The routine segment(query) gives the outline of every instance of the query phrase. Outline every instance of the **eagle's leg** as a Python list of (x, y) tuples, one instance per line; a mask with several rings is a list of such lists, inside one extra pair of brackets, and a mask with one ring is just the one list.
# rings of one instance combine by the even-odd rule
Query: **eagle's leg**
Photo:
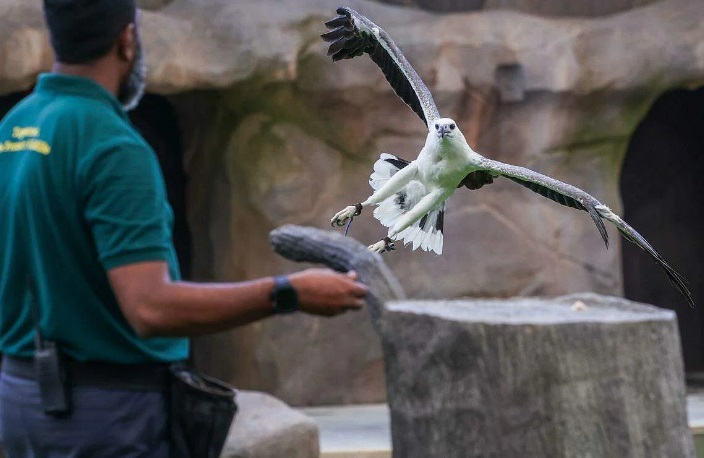
[(381, 254), (387, 251), (391, 251), (395, 250), (395, 245), (390, 237), (385, 237), (385, 238), (373, 244), (368, 247), (371, 251)]
[(388, 236), (393, 239), (398, 234), (412, 225), (426, 214), (430, 212), (434, 207), (448, 198), (454, 190), (448, 190), (441, 188), (432, 191), (426, 195), (414, 206), (407, 212), (401, 216), (397, 222), (389, 231)]
[(354, 214), (362, 211), (360, 207), (358, 211), (359, 205), (363, 208), (371, 205), (375, 205), (380, 203), (400, 190), (416, 177), (417, 169), (417, 164), (412, 161), (409, 165), (400, 170), (389, 179), (382, 187), (377, 190), (367, 199), (356, 206), (349, 206), (334, 215), (331, 221), (331, 225), (340, 227), (345, 225), (349, 219), (356, 215)]
[(353, 206), (349, 206), (339, 212), (335, 214), (331, 220), (331, 225), (340, 227), (346, 225), (347, 221), (352, 219), (362, 213), (361, 212), (363, 207), (361, 203), (357, 203), (357, 204)]

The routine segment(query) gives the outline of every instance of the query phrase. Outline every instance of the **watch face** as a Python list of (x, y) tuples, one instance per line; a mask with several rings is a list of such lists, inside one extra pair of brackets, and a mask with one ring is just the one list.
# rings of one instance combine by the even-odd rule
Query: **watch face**
[(276, 293), (276, 307), (278, 311), (285, 312), (289, 312), (297, 310), (298, 306), (298, 300), (296, 291), (290, 287), (280, 289)]
[(275, 287), (272, 296), (274, 303), (274, 309), (275, 313), (289, 313), (298, 310), (299, 304), (297, 292), (285, 276), (275, 277)]

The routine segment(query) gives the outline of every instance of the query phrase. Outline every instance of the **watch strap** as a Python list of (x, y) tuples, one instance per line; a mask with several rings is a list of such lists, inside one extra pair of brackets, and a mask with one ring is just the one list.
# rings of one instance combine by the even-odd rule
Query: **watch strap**
[(271, 295), (273, 310), (275, 314), (283, 314), (295, 312), (299, 309), (298, 295), (295, 289), (290, 282), (288, 276), (284, 275), (274, 277), (274, 288)]

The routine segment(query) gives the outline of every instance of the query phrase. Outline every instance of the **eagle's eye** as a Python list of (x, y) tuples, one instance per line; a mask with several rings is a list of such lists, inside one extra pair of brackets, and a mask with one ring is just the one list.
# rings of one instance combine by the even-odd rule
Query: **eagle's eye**
[(438, 130), (439, 130), (439, 124), (435, 124), (435, 129)]
[(451, 126), (449, 126), (451, 130), (454, 130), (456, 126), (455, 125), (453, 122), (452, 124), (449, 125)]

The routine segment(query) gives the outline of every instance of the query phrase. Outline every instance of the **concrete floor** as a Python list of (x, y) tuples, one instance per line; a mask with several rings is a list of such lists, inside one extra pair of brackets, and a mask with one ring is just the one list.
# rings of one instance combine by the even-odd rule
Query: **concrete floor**
[[(320, 429), (321, 458), (391, 458), (391, 444), (389, 418), (389, 410), (387, 404), (320, 407), (300, 409), (316, 421)], [(704, 458), (704, 391), (696, 391), (689, 395), (687, 401), (688, 416), (690, 428), (694, 437), (698, 458)]]
[(699, 391), (692, 393), (688, 396), (687, 402), (688, 418), (690, 428), (694, 437), (696, 452), (696, 456), (699, 458), (704, 458), (704, 391), (697, 390)]
[(320, 438), (321, 458), (389, 458), (391, 454), (391, 445), (389, 411), (387, 404), (374, 404), (372, 405), (362, 405), (335, 407), (320, 407), (300, 409), (307, 415), (313, 418), (317, 423), (320, 429)]

